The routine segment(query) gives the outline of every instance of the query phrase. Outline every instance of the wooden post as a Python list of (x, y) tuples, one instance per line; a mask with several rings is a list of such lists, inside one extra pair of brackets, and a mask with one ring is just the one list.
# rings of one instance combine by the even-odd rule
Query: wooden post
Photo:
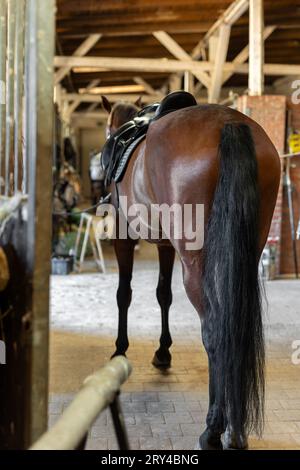
[[(243, 48), (235, 57), (232, 61), (233, 64), (242, 64), (246, 62), (249, 57), (249, 44)], [(273, 32), (276, 28), (275, 24), (264, 28), (263, 35), (263, 40), (265, 41)], [(223, 73), (223, 77), (222, 81), (223, 83), (227, 81), (233, 74), (233, 72)]]
[[(75, 110), (80, 104), (81, 103), (80, 96), (70, 104), (68, 109), (67, 112), (68, 116), (70, 117)], [(100, 79), (94, 79), (89, 83), (85, 89), (86, 93), (87, 92), (98, 85), (100, 83)]]
[(26, 151), (28, 170), (28, 193), (27, 270), (28, 281), (31, 285), (30, 294), (31, 301), (28, 307), (28, 316), (31, 325), (30, 346), (30, 368), (29, 379), (30, 393), (28, 406), (27, 427), (27, 446), (34, 441), (47, 429), (48, 386), (48, 345), (49, 323), (49, 283), (51, 248), (52, 169), (53, 88), (53, 66), (55, 27), (54, 17), (55, 9), (55, 0), (27, 0), (27, 9), (26, 72)]
[[(174, 55), (177, 59), (182, 60), (192, 61), (193, 60), (191, 56), (168, 34), (164, 31), (154, 31), (153, 34), (160, 43), (163, 44), (165, 48)], [(209, 86), (209, 77), (207, 73), (203, 71), (196, 72), (192, 70), (191, 73), (195, 75), (196, 78), (200, 81), (207, 87)]]
[(219, 38), (218, 30), (217, 30), (209, 37), (208, 42), (208, 56), (209, 60), (211, 63), (215, 63), (216, 56), (218, 43), (218, 36)]
[[(4, 183), (4, 176), (5, 172), (4, 167), (5, 145), (5, 104), (6, 100), (5, 93), (6, 71), (6, 50), (7, 28), (7, 7), (6, 2), (2, 1), (0, 2), (0, 193), (1, 195), (5, 187), (1, 185), (1, 181)], [(3, 176), (3, 181), (1, 178)]]
[[(101, 34), (92, 34), (77, 48), (73, 55), (76, 56), (81, 57), (85, 55), (96, 43), (101, 38)], [(71, 67), (65, 67), (63, 66), (56, 72), (55, 77), (55, 84), (57, 84), (68, 74), (71, 69)]]
[(211, 84), (209, 88), (209, 96), (208, 98), (210, 103), (217, 103), (219, 99), (222, 83), (223, 71), (223, 67), (226, 60), (231, 29), (231, 26), (225, 23), (219, 27), (219, 33), (215, 55), (214, 68), (212, 73)]
[(259, 96), (263, 94), (264, 88), (264, 76), (263, 72), (264, 60), (264, 42), (263, 37), (264, 23), (263, 0), (250, 0), (249, 11), (249, 86), (249, 95), (254, 96)]
[(184, 72), (184, 91), (186, 91), (192, 94), (194, 93), (194, 83), (193, 76), (189, 71), (185, 71), (187, 72)]
[(76, 449), (100, 413), (109, 405), (113, 402), (119, 391), (122, 385), (129, 377), (132, 369), (130, 364), (126, 358), (119, 356), (114, 358), (105, 366), (85, 379), (83, 385), (61, 417), (50, 430), (43, 435), (40, 439), (31, 446), (31, 450), (69, 450)]
[(169, 85), (169, 92), (177, 91), (182, 89), (181, 80), (181, 76), (177, 74), (172, 74), (170, 78)]

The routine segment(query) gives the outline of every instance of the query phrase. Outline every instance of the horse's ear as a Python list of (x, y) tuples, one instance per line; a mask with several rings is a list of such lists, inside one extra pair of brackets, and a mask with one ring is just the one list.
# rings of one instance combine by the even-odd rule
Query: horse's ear
[(101, 95), (102, 103), (103, 108), (107, 111), (108, 114), (110, 114), (112, 109), (112, 106), (108, 99), (103, 95)]
[(134, 103), (137, 107), (142, 108), (143, 104), (142, 106), (142, 96), (140, 96), (136, 101), (135, 103)]

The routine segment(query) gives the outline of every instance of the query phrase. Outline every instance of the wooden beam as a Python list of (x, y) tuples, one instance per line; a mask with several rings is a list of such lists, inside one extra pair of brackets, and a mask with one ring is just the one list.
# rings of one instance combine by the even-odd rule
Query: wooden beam
[(202, 89), (202, 83), (199, 82), (195, 85), (194, 90), (194, 95), (196, 99), (199, 95)]
[(101, 113), (103, 114), (98, 113), (95, 117), (93, 112), (91, 117), (90, 113), (82, 112), (79, 113), (73, 113), (71, 119), (71, 124), (72, 128), (97, 128), (101, 127), (101, 124), (104, 128), (104, 126), (107, 121), (107, 113)]
[[(198, 43), (193, 49), (190, 55), (191, 59), (196, 60), (202, 57), (202, 59), (206, 60), (205, 49), (207, 45), (209, 39), (217, 30), (221, 24), (226, 23), (231, 25), (241, 17), (247, 9), (249, 5), (249, 0), (236, 0), (231, 4), (212, 26), (208, 30), (205, 35)], [(200, 91), (201, 87), (198, 87), (198, 92)]]
[(229, 24), (223, 23), (220, 27), (216, 52), (213, 73), (212, 71), (211, 85), (209, 88), (209, 97), (208, 99), (209, 103), (217, 103), (219, 99), (221, 87), (222, 85), (223, 69), (227, 54), (229, 42), (231, 27)]
[(77, 112), (73, 113), (72, 118), (72, 119), (76, 119), (80, 118), (85, 119), (83, 118), (94, 119), (107, 119), (108, 115), (106, 111), (100, 110), (98, 111), (87, 112), (89, 111)]
[(182, 88), (181, 83), (181, 75), (177, 73), (173, 74), (172, 73), (169, 79), (169, 92), (177, 91), (181, 89)]
[(194, 83), (193, 76), (190, 71), (186, 71), (185, 73), (184, 71), (184, 91), (188, 92), (192, 94), (194, 93)]
[[(233, 59), (232, 63), (235, 64), (242, 64), (246, 62), (247, 59), (248, 61), (249, 55), (249, 44), (242, 49), (242, 51)], [(274, 26), (268, 26), (264, 28), (263, 35), (263, 40), (265, 41), (272, 33), (276, 28), (275, 24)], [(222, 83), (226, 82), (233, 74), (232, 72), (223, 74), (223, 78)]]
[[(145, 91), (144, 86), (136, 84), (127, 84), (123, 85), (110, 85), (95, 87), (89, 91), (90, 94), (101, 95), (119, 94), (136, 93), (144, 93)], [(79, 94), (85, 93), (85, 88), (79, 88), (79, 91), (78, 89)]]
[(199, 59), (202, 55), (203, 50), (207, 44), (210, 37), (216, 32), (220, 25), (224, 23), (232, 25), (235, 22), (246, 12), (249, 6), (249, 0), (236, 0), (230, 5), (212, 26), (208, 30), (203, 38), (199, 42), (192, 51), (191, 56), (194, 59)]
[(264, 64), (263, 66), (263, 70), (264, 74), (269, 75), (299, 75), (300, 73), (300, 65), (288, 64)]
[[(81, 102), (81, 100), (79, 96), (78, 98), (73, 101), (69, 106), (67, 112), (68, 116), (72, 116), (71, 115), (79, 105)], [(95, 79), (89, 83), (85, 89), (86, 93), (87, 92), (98, 85), (100, 83), (100, 79)]]
[[(290, 75), (300, 75), (300, 65), (294, 64), (283, 64), (278, 63), (274, 64), (263, 64), (263, 71), (265, 75), (277, 76)], [(232, 64), (233, 66), (232, 70), (236, 73), (243, 74), (249, 74), (249, 64)], [(225, 67), (226, 69), (226, 64)]]
[(264, 19), (263, 4), (263, 0), (250, 0), (249, 13), (249, 82), (248, 87), (250, 96), (259, 96), (263, 94), (264, 82), (263, 66), (264, 62), (264, 52), (263, 29)]
[[(249, 0), (236, 0), (230, 5), (220, 17), (218, 21), (220, 25), (214, 24), (215, 29), (225, 23), (225, 24), (232, 25), (246, 12), (249, 6)], [(208, 34), (211, 34), (212, 31), (209, 31)]]
[[(154, 31), (153, 34), (156, 39), (170, 52), (178, 59), (182, 61), (193, 61), (192, 57), (188, 53), (168, 34), (164, 31)], [(210, 84), (210, 78), (205, 71), (200, 71), (198, 72), (192, 72), (196, 77), (200, 81), (208, 88)]]
[(30, 360), (26, 373), (28, 377), (28, 388), (24, 386), (23, 391), (29, 406), (25, 426), (28, 431), (28, 442), (24, 444), (24, 448), (28, 448), (47, 429), (48, 407), (49, 326), (49, 287), (51, 248), (51, 238), (53, 187), (52, 171), (53, 157), (53, 62), (55, 43), (55, 0), (44, 0), (40, 2), (29, 0), (26, 3), (27, 11), (27, 19), (26, 26), (28, 37), (25, 46), (26, 77), (25, 86), (26, 105), (25, 110), (26, 115), (25, 140), (26, 164), (28, 168), (28, 190), (27, 231), (23, 235), (27, 241), (26, 284), (28, 302), (26, 307), (29, 335), (24, 335), (23, 339), (26, 345), (24, 352)]
[[(97, 67), (103, 62), (106, 68), (115, 71), (133, 71), (170, 73), (174, 72), (195, 71), (210, 71), (214, 69), (214, 64), (207, 61), (184, 61), (164, 59), (127, 58), (111, 57), (93, 57), (57, 56), (54, 59), (54, 65), (59, 67), (65, 64), (78, 67), (82, 67), (88, 66), (92, 68)], [(270, 75), (298, 75), (300, 70), (300, 65), (294, 64), (264, 64), (264, 73)], [(223, 66), (223, 71), (244, 74), (248, 74), (248, 64), (236, 64), (232, 62), (225, 62)]]
[(213, 63), (215, 62), (217, 53), (218, 43), (219, 35), (217, 30), (215, 33), (211, 35), (208, 41), (208, 60)]
[[(99, 34), (92, 34), (76, 49), (73, 55), (77, 57), (81, 57), (85, 55), (98, 41), (101, 37), (103, 35)], [(58, 84), (69, 72), (71, 68), (67, 66), (63, 66), (56, 72), (54, 80), (55, 84)]]
[(137, 76), (133, 78), (133, 80), (135, 83), (143, 86), (146, 93), (150, 95), (158, 95), (159, 97), (163, 97), (163, 94), (158, 90), (153, 89), (153, 87), (145, 80), (141, 77), (139, 76)]
[(201, 33), (205, 34), (211, 25), (211, 21), (207, 20), (199, 22), (199, 20), (191, 21), (175, 21), (171, 23), (168, 21), (157, 22), (158, 15), (152, 23), (140, 22), (134, 25), (130, 24), (119, 24), (115, 21), (110, 25), (103, 25), (99, 24), (91, 25), (90, 22), (91, 17), (89, 17), (89, 21), (84, 25), (84, 30), (82, 23), (80, 26), (80, 20), (76, 23), (71, 24), (66, 27), (65, 25), (60, 25), (57, 21), (57, 32), (61, 39), (77, 39), (85, 37), (88, 34), (92, 34), (100, 30), (103, 35), (111, 37), (145, 36), (145, 34), (152, 34), (155, 24), (161, 30), (165, 30), (175, 34), (189, 34), (193, 33), (197, 34)]
[(111, 57), (94, 57), (90, 56), (86, 57), (66, 56), (56, 56), (54, 60), (54, 65), (57, 67), (88, 67), (92, 68), (103, 67), (109, 69), (109, 70), (143, 72), (159, 72), (163, 73), (176, 72), (183, 72), (188, 70), (194, 73), (201, 71), (209, 71), (212, 65), (206, 61), (201, 61), (201, 62), (189, 60), (183, 61), (179, 60), (161, 59), (135, 58)]
[[(100, 109), (96, 111), (88, 111), (89, 107), (87, 110), (80, 112), (74, 112), (71, 117), (71, 124), (72, 128), (98, 128), (106, 125), (108, 115), (107, 112)], [(99, 104), (95, 102), (92, 106)]]
[(87, 109), (85, 112), (86, 113), (92, 112), (96, 109), (99, 104), (100, 103), (92, 103)]
[[(96, 103), (101, 103), (102, 99), (100, 95), (88, 94), (66, 93), (63, 98), (67, 101), (73, 101), (80, 98), (81, 102)], [(112, 102), (122, 101), (133, 102), (137, 101), (141, 96), (140, 94), (135, 94), (131, 93), (129, 94), (113, 94), (109, 95), (109, 100)], [(157, 95), (151, 96), (153, 95), (148, 95), (144, 94), (142, 97), (143, 102), (149, 103), (153, 103), (157, 101)]]

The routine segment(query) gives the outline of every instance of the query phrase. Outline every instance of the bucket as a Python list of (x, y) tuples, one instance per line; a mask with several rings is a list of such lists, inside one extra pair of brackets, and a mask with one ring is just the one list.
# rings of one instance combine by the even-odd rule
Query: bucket
[(59, 255), (61, 256), (57, 256), (53, 257), (51, 261), (52, 265), (52, 274), (55, 275), (66, 275), (70, 273), (73, 269), (74, 265), (74, 257), (69, 255)]

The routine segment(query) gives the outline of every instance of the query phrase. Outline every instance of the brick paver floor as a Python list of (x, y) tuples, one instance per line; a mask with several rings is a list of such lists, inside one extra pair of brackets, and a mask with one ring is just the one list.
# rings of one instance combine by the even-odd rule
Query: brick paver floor
[[(133, 299), (129, 314), (129, 331), (130, 345), (128, 357), (133, 367), (133, 372), (128, 382), (124, 385), (121, 397), (123, 410), (132, 449), (193, 449), (200, 434), (204, 427), (208, 397), (207, 358), (200, 339), (200, 322), (184, 291), (181, 279), (181, 270), (178, 262), (175, 267), (173, 286), (174, 298), (170, 313), (170, 326), (173, 342), (171, 350), (173, 358), (172, 367), (168, 372), (160, 372), (151, 365), (151, 360), (158, 343), (160, 332), (160, 312), (155, 296), (156, 283), (158, 274), (156, 261), (144, 259), (142, 253), (136, 253), (137, 263), (133, 279)], [(53, 424), (73, 397), (85, 377), (106, 363), (114, 349), (117, 321), (115, 294), (118, 278), (115, 262), (110, 261), (107, 275), (96, 273), (52, 277), (51, 300), (52, 305), (51, 324), (51, 344), (49, 426)], [(265, 320), (267, 341), (267, 380), (266, 423), (263, 438), (259, 440), (252, 436), (249, 447), (257, 449), (300, 449), (300, 366), (292, 363), (293, 341), (300, 340), (300, 281), (275, 281), (267, 283), (268, 313)], [(114, 431), (109, 412), (105, 411), (92, 426), (88, 441), (88, 449), (113, 449), (117, 447)]]

